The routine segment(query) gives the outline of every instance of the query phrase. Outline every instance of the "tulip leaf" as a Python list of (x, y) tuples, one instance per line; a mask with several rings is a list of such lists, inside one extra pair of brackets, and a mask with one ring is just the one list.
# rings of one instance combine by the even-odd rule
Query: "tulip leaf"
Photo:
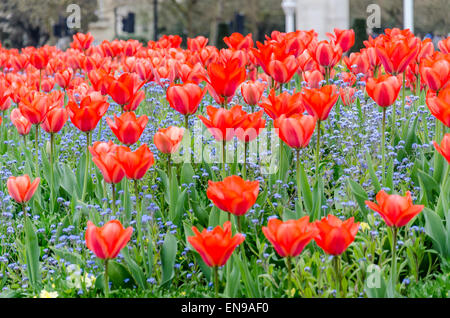
[(190, 183), (194, 183), (194, 181), (193, 177), (195, 174), (191, 164), (189, 163), (184, 163), (181, 170), (181, 181), (180, 179), (181, 184), (185, 184), (189, 185)]
[(176, 206), (174, 210), (174, 214), (172, 218), (171, 218), (173, 223), (178, 226), (180, 225), (181, 221), (183, 215), (186, 210), (185, 206), (186, 202), (187, 194), (187, 189), (185, 189), (178, 198), (177, 201)]
[(69, 251), (64, 249), (60, 249), (52, 248), (52, 251), (61, 259), (67, 260), (68, 261), (72, 264), (77, 264), (81, 266), (83, 263), (81, 256), (77, 254), (69, 252)]
[(312, 194), (307, 176), (304, 170), (304, 168), (302, 164), (301, 163), (299, 172), (300, 174), (300, 183), (303, 200), (305, 204), (305, 207), (306, 213), (312, 213), (313, 205), (313, 201)]
[(122, 264), (110, 260), (108, 264), (108, 273), (109, 281), (111, 281), (113, 286), (116, 288), (122, 287), (131, 288), (135, 283), (134, 279), (126, 267)]
[(434, 157), (434, 161), (433, 178), (437, 184), (441, 184), (441, 180), (444, 174), (444, 158), (441, 154), (436, 151), (435, 150)]
[(70, 196), (77, 195), (77, 197), (81, 197), (79, 187), (74, 173), (70, 167), (66, 164), (62, 164), (61, 169), (62, 171), (61, 186)]
[(234, 257), (231, 257), (225, 267), (226, 280), (226, 284), (224, 292), (225, 297), (234, 298), (236, 297), (239, 290), (240, 285), (241, 277), (240, 271), (238, 266), (233, 266), (235, 262), (234, 261)]
[[(198, 220), (202, 226), (207, 227), (208, 225), (208, 219), (209, 217), (207, 212), (206, 212), (204, 207), (196, 200), (191, 200), (191, 204), (192, 203), (190, 206), (192, 209), (195, 216)], [(193, 190), (191, 193), (192, 196), (195, 196), (196, 190)]]
[(208, 282), (211, 281), (211, 276), (212, 272), (210, 267), (206, 265), (206, 264), (198, 253), (195, 253), (195, 258), (198, 265), (203, 274), (204, 274), (205, 278)]
[(25, 233), (26, 259), (27, 269), (27, 273), (30, 283), (37, 292), (40, 288), (41, 284), (41, 273), (39, 260), (40, 254), (40, 249), (38, 243), (38, 239), (33, 225), (30, 220), (31, 219), (26, 218), (25, 221), (25, 227), (24, 225)]
[(432, 240), (436, 249), (444, 259), (450, 257), (450, 246), (448, 245), (449, 235), (450, 235), (448, 223), (450, 222), (448, 216), (446, 222), (446, 227), (444, 227), (443, 222), (439, 215), (433, 211), (427, 208), (423, 208), (423, 213), (425, 217), (425, 232)]
[(366, 152), (366, 158), (369, 174), (376, 193), (377, 193), (381, 190), (381, 186), (374, 170), (373, 163), (369, 152)]
[(175, 237), (171, 234), (167, 233), (165, 237), (161, 252), (162, 275), (162, 279), (161, 286), (167, 286), (170, 282), (174, 276), (174, 267), (176, 258), (177, 248), (177, 241)]
[(215, 206), (213, 206), (210, 213), (208, 226), (210, 226), (214, 227), (220, 224), (220, 214), (225, 213), (221, 211)]
[(366, 193), (360, 184), (350, 179), (348, 179), (350, 187), (355, 198), (360, 208), (363, 213), (363, 215), (367, 215), (368, 211), (366, 207), (365, 201), (369, 199)]
[(434, 179), (423, 171), (419, 169), (417, 172), (420, 180), (423, 185), (422, 189), (428, 200), (429, 205), (433, 202), (434, 194), (436, 194), (440, 193), (440, 189), (439, 186)]
[(376, 265), (372, 265), (374, 270), (368, 274), (366, 279), (364, 283), (364, 289), (366, 293), (369, 298), (387, 298), (387, 285), (382, 273), (381, 269)]
[(394, 164), (392, 157), (389, 162), (386, 174), (386, 187), (390, 188), (389, 189), (389, 193), (392, 194), (394, 189), (393, 182)]
[(139, 286), (141, 288), (145, 288), (146, 284), (145, 275), (142, 270), (132, 258), (130, 257), (128, 248), (126, 247), (124, 248), (123, 248), (121, 252), (128, 267), (129, 271), (131, 274), (134, 280)]

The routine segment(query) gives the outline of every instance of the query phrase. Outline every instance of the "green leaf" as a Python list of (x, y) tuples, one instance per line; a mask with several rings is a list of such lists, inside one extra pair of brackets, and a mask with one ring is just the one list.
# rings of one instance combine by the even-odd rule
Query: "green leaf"
[(212, 208), (210, 213), (208, 226), (210, 226), (214, 227), (220, 224), (220, 214), (225, 212), (222, 212), (214, 205)]
[(181, 170), (181, 184), (187, 184), (194, 183), (194, 181), (193, 177), (195, 174), (191, 164), (189, 163), (184, 163)]
[(175, 237), (171, 234), (167, 233), (163, 244), (161, 253), (162, 273), (162, 281), (161, 285), (163, 286), (168, 285), (174, 276), (174, 267), (176, 258), (177, 248), (177, 241)]
[(313, 209), (313, 203), (312, 194), (307, 176), (304, 170), (304, 168), (302, 164), (300, 166), (300, 182), (302, 195), (305, 205), (306, 211), (307, 213), (311, 213)]
[(210, 267), (206, 265), (200, 255), (201, 254), (195, 253), (195, 255), (196, 261), (205, 277), (208, 282), (210, 282), (211, 281), (212, 271)]
[(25, 237), (27, 272), (30, 283), (37, 292), (40, 288), (41, 284), (41, 273), (39, 260), (40, 254), (40, 249), (38, 243), (38, 239), (33, 225), (27, 217), (25, 220)]
[(394, 189), (393, 182), (394, 164), (393, 159), (391, 158), (388, 165), (386, 176), (386, 187), (387, 187), (391, 190), (388, 192), (392, 194)]
[(226, 284), (224, 292), (225, 297), (233, 298), (237, 297), (237, 294), (239, 290), (241, 278), (240, 269), (239, 271), (239, 266), (233, 266), (235, 262), (234, 263), (233, 258), (230, 258), (225, 268), (226, 272)]
[(156, 170), (160, 178), (163, 185), (163, 187), (165, 190), (165, 197), (166, 203), (170, 204), (169, 199), (170, 196), (169, 191), (169, 180), (167, 174), (162, 170), (158, 168), (156, 168)]
[(450, 257), (450, 248), (447, 244), (448, 237), (449, 233), (444, 226), (441, 218), (433, 211), (427, 208), (423, 208), (423, 213), (425, 217), (425, 231), (427, 235), (431, 238), (434, 244), (436, 250), (440, 253), (441, 257), (445, 258)]
[(368, 167), (369, 174), (371, 178), (372, 183), (375, 189), (376, 194), (377, 193), (381, 190), (381, 186), (374, 170), (373, 163), (369, 152), (366, 152), (366, 159)]
[(123, 287), (127, 288), (131, 288), (131, 287), (136, 284), (132, 276), (126, 267), (122, 264), (110, 260), (108, 263), (108, 277), (109, 279), (112, 283), (115, 288)]
[(432, 177), (421, 170), (417, 171), (419, 178), (423, 184), (423, 186), (422, 191), (426, 192), (427, 198), (429, 203), (433, 202), (434, 194), (438, 194), (440, 191), (440, 187)]
[(365, 201), (369, 199), (366, 193), (360, 184), (350, 179), (348, 179), (350, 187), (355, 198), (360, 208), (360, 209), (363, 213), (363, 215), (367, 215), (368, 211), (366, 207)]
[(77, 185), (77, 180), (75, 175), (71, 168), (66, 164), (62, 164), (61, 168), (62, 172), (61, 175), (62, 175), (61, 180), (61, 186), (70, 196), (77, 195), (77, 197), (81, 197), (81, 191)]
[(141, 268), (137, 265), (135, 261), (130, 257), (128, 248), (124, 248), (121, 252), (128, 267), (129, 271), (131, 274), (133, 278), (137, 283), (139, 287), (145, 289), (146, 285), (145, 275)]
[(187, 197), (187, 189), (185, 189), (178, 198), (177, 201), (174, 211), (174, 213), (171, 218), (172, 222), (176, 225), (179, 226), (181, 223), (182, 217), (184, 213), (186, 210), (185, 206)]

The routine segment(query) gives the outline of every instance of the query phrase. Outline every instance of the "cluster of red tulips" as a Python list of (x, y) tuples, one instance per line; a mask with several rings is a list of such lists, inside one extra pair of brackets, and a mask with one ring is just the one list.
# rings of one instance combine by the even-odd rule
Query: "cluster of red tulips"
[[(300, 150), (308, 146), (316, 130), (315, 180), (320, 180), (320, 146), (321, 126), (340, 97), (345, 106), (354, 103), (357, 77), (366, 82), (366, 93), (383, 109), (382, 134), (382, 160), (383, 184), (385, 179), (385, 128), (387, 108), (393, 105), (391, 138), (397, 133), (395, 103), (403, 86), (402, 115), (405, 115), (405, 86), (418, 91), (427, 88), (426, 103), (432, 114), (446, 126), (450, 128), (450, 38), (441, 41), (437, 52), (430, 41), (417, 39), (409, 30), (387, 29), (383, 35), (364, 42), (365, 48), (359, 52), (348, 54), (355, 41), (354, 30), (335, 30), (334, 34), (328, 34), (329, 40), (318, 41), (316, 31), (274, 32), (263, 43), (257, 42), (255, 48), (251, 35), (234, 34), (223, 39), (229, 48), (220, 50), (208, 44), (208, 39), (201, 36), (188, 40), (186, 49), (180, 48), (181, 38), (177, 36), (164, 36), (158, 41), (149, 41), (146, 47), (136, 40), (103, 42), (95, 47), (90, 33), (75, 35), (70, 49), (62, 51), (50, 46), (26, 48), (21, 51), (0, 49), (0, 108), (3, 117), (14, 102), (18, 106), (11, 111), (10, 120), (25, 139), (35, 125), (36, 178), (32, 183), (29, 176), (10, 177), (7, 184), (10, 195), (25, 208), (39, 185), (38, 143), (40, 127), (51, 136), (51, 169), (54, 161), (53, 136), (62, 130), (68, 119), (86, 136), (86, 162), (81, 201), (86, 200), (91, 157), (103, 176), (104, 182), (112, 184), (112, 210), (116, 212), (115, 187), (124, 177), (137, 183), (155, 162), (153, 155), (146, 143), (133, 150), (129, 148), (138, 142), (149, 119), (146, 115), (137, 116), (135, 112), (147, 95), (147, 83), (154, 82), (164, 88), (169, 106), (185, 117), (185, 127), (160, 128), (153, 138), (155, 146), (168, 157), (170, 178), (170, 156), (179, 150), (185, 130), (189, 128), (189, 117), (197, 113), (207, 91), (220, 107), (206, 106), (206, 116), (197, 115), (217, 141), (223, 144), (223, 158), (222, 181), (209, 181), (207, 196), (219, 209), (228, 213), (229, 221), (211, 230), (193, 228), (195, 235), (188, 238), (188, 242), (198, 251), (207, 265), (213, 267), (217, 278), (217, 269), (226, 263), (237, 246), (245, 241), (240, 220), (255, 203), (259, 193), (259, 181), (247, 181), (245, 163), (242, 176), (227, 176), (225, 154), (226, 143), (236, 137), (245, 144), (256, 139), (269, 120), (263, 118), (264, 113), (271, 119), (280, 139), (297, 154), (297, 171), (301, 165)], [(280, 256), (286, 258), (289, 276), (291, 258), (298, 256), (312, 239), (328, 254), (340, 256), (354, 240), (360, 224), (352, 217), (344, 221), (332, 215), (310, 223), (308, 216), (295, 220), (270, 219), (262, 231)], [(129, 241), (134, 230), (130, 227), (125, 230), (119, 221), (113, 220), (99, 228), (89, 221), (86, 232), (86, 246), (107, 264)], [(381, 215), (394, 234), (393, 250), (395, 259), (395, 239), (398, 228), (407, 225), (422, 209), (423, 205), (413, 205), (409, 191), (405, 197), (380, 191), (376, 196), (377, 204), (367, 201), (369, 207)], [(92, 141), (93, 131), (109, 109), (108, 96), (120, 106), (121, 114), (105, 120), (120, 143)], [(335, 66), (344, 63), (350, 71), (339, 74), (347, 86), (339, 89), (328, 81), (335, 77)], [(442, 139), (441, 145), (435, 142), (436, 149), (450, 162), (450, 138), (448, 134), (435, 136)], [(283, 90), (296, 73), (307, 85), (291, 93)], [(251, 114), (244, 111), (242, 105), (233, 104), (233, 98), (239, 90), (244, 102), (253, 109)], [(231, 214), (235, 215), (238, 233), (232, 235)], [(335, 268), (339, 282), (339, 257), (335, 257)], [(302, 200), (299, 183), (297, 187), (299, 205)], [(254, 113), (255, 106), (262, 108)]]

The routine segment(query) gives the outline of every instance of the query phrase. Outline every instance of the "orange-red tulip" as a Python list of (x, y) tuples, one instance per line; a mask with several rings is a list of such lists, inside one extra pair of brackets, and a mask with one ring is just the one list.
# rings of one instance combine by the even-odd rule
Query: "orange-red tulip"
[(353, 217), (344, 221), (332, 215), (329, 215), (314, 223), (319, 231), (314, 239), (318, 246), (322, 248), (327, 254), (334, 255), (339, 255), (343, 253), (354, 240), (359, 228), (359, 222), (355, 223)]
[(140, 82), (137, 75), (129, 73), (123, 73), (118, 79), (114, 79), (110, 81), (108, 89), (108, 93), (114, 101), (120, 105), (124, 111), (134, 111), (144, 99), (145, 95), (144, 91), (140, 91), (140, 89), (144, 84), (146, 82)]
[(307, 244), (317, 235), (318, 231), (313, 223), (309, 223), (309, 216), (305, 216), (297, 220), (289, 220), (284, 222), (275, 218), (269, 219), (267, 227), (262, 226), (262, 230), (266, 238), (271, 242), (278, 254), (282, 257), (295, 257), (299, 255)]
[(450, 81), (450, 55), (436, 54), (436, 56), (432, 58), (424, 59), (421, 61), (419, 71), (420, 69), (420, 73), (421, 79), (431, 90), (438, 91), (441, 89), (446, 87)]
[(225, 178), (223, 181), (214, 182), (210, 180), (208, 182), (207, 196), (219, 209), (238, 216), (243, 215), (255, 204), (259, 191), (259, 181), (247, 181), (238, 176), (234, 175)]
[(16, 202), (21, 203), (26, 203), (31, 199), (39, 185), (40, 179), (38, 176), (32, 183), (29, 176), (26, 173), (25, 175), (16, 177), (14, 176), (9, 177), (7, 181), (7, 186), (9, 194)]
[(73, 35), (73, 42), (71, 43), (71, 47), (79, 50), (83, 51), (88, 50), (94, 39), (90, 32), (89, 32), (85, 34), (79, 32), (79, 33)]
[(148, 118), (145, 114), (137, 118), (134, 112), (125, 112), (118, 118), (114, 113), (114, 120), (110, 118), (106, 118), (107, 123), (114, 134), (120, 142), (126, 145), (131, 145), (137, 142), (142, 134), (148, 121)]
[(117, 153), (109, 152), (105, 153), (101, 152), (98, 156), (93, 156), (92, 159), (101, 172), (104, 178), (105, 182), (115, 184), (120, 182), (125, 176), (125, 172), (118, 158)]
[(231, 223), (228, 221), (224, 223), (223, 228), (220, 226), (216, 226), (213, 230), (209, 231), (205, 229), (200, 233), (196, 227), (191, 227), (195, 235), (187, 238), (188, 241), (200, 255), (207, 266), (214, 267), (219, 267), (225, 265), (227, 261), (237, 246), (242, 243), (245, 239), (244, 235), (237, 233), (232, 237)]
[(183, 84), (174, 84), (170, 86), (167, 90), (166, 96), (169, 103), (171, 107), (183, 115), (187, 115), (194, 114), (197, 110), (200, 103), (203, 97), (206, 92), (206, 88), (202, 90), (197, 84), (187, 82)]
[(48, 133), (58, 133), (63, 127), (68, 119), (68, 114), (67, 109), (57, 106), (52, 108), (51, 108), (47, 114), (46, 119), (42, 122), (41, 127)]
[(230, 110), (223, 108), (216, 108), (212, 106), (208, 106), (206, 110), (209, 117), (209, 119), (201, 115), (198, 116), (202, 121), (217, 141), (221, 141), (224, 140), (228, 141), (232, 139), (235, 134), (235, 129), (239, 127), (246, 118), (247, 113), (242, 110), (242, 106), (238, 105), (234, 105)]
[(441, 52), (448, 54), (450, 53), (450, 37), (446, 37), (448, 38), (442, 40), (438, 42), (438, 47)]
[(382, 75), (377, 78), (369, 78), (366, 83), (366, 89), (367, 93), (378, 105), (382, 107), (386, 107), (392, 105), (398, 97), (402, 84), (401, 79), (397, 76), (391, 76), (387, 74), (386, 75)]
[(19, 108), (23, 116), (27, 118), (31, 123), (31, 124), (36, 125), (42, 123), (45, 119), (46, 116), (49, 109), (49, 105), (46, 94), (35, 91), (31, 91), (28, 95), (19, 102)]
[(27, 118), (22, 115), (19, 108), (16, 108), (12, 110), (10, 117), (12, 123), (13, 123), (17, 130), (20, 135), (28, 135), (31, 129), (32, 124), (31, 123)]
[(117, 147), (117, 155), (118, 159), (122, 166), (128, 179), (132, 179), (137, 180), (143, 178), (148, 169), (154, 164), (154, 158), (153, 154), (150, 150), (146, 144), (142, 144), (136, 151), (132, 151), (127, 147), (123, 146)]
[(203, 36), (198, 36), (195, 38), (188, 38), (187, 41), (188, 50), (193, 51), (198, 51), (206, 47), (206, 46), (208, 42), (208, 38), (207, 38)]
[(266, 114), (274, 120), (282, 115), (290, 116), (297, 113), (303, 113), (305, 110), (302, 100), (301, 92), (290, 94), (287, 91), (277, 95), (274, 89), (272, 89), (269, 94), (267, 98), (263, 97), (262, 101), (258, 105), (263, 108)]
[(101, 119), (108, 109), (109, 105), (106, 101), (106, 97), (101, 99), (98, 99), (90, 95), (86, 95), (81, 101), (79, 107), (74, 100), (70, 100), (67, 105), (67, 109), (72, 123), (81, 131), (86, 132), (94, 130)]
[(339, 45), (344, 53), (348, 51), (354, 45), (355, 41), (355, 33), (353, 29), (347, 30), (343, 30), (336, 28), (334, 28), (334, 34), (329, 33), (325, 34), (333, 41)]
[(266, 120), (262, 118), (263, 112), (262, 110), (255, 113), (245, 115), (245, 119), (239, 126), (236, 130), (235, 133), (238, 139), (245, 142), (249, 142), (255, 139), (265, 127)]
[(247, 50), (253, 47), (253, 42), (252, 35), (251, 33), (246, 35), (245, 37), (241, 34), (237, 32), (233, 32), (229, 37), (224, 37), (223, 40), (227, 46), (231, 49), (240, 50)]
[(256, 105), (259, 102), (266, 87), (266, 84), (260, 81), (249, 81), (242, 84), (241, 85), (241, 92), (245, 102), (249, 105), (252, 106)]
[(97, 141), (93, 143), (93, 145), (88, 147), (89, 150), (93, 157), (108, 153), (116, 153), (117, 149), (119, 146), (113, 143), (111, 139), (107, 142)]
[(344, 105), (347, 106), (351, 105), (355, 100), (356, 98), (355, 96), (356, 88), (352, 87), (341, 87), (339, 90), (339, 94)]
[(430, 90), (427, 93), (426, 99), (426, 103), (431, 113), (445, 125), (450, 128), (450, 86), (443, 89), (437, 94)]
[(56, 73), (55, 76), (55, 80), (56, 82), (61, 88), (66, 89), (69, 85), (73, 77), (73, 70), (70, 68), (63, 70)]
[(327, 119), (330, 112), (334, 105), (335, 105), (339, 95), (335, 86), (333, 85), (325, 85), (320, 88), (316, 89), (310, 89), (306, 88), (301, 91), (303, 91), (302, 98), (303, 104), (309, 114), (313, 116), (318, 120), (322, 121)]
[(384, 190), (380, 190), (376, 196), (376, 200), (379, 204), (369, 201), (365, 201), (365, 203), (369, 208), (378, 213), (379, 213), (386, 223), (387, 226), (392, 227), (401, 227), (406, 225), (413, 218), (423, 210), (424, 206), (422, 205), (413, 205), (411, 194), (409, 190), (404, 197), (396, 194), (392, 195), (387, 194)]
[(437, 151), (446, 159), (449, 164), (450, 164), (450, 133), (446, 133), (443, 138), (440, 145), (435, 141), (433, 141), (434, 146)]
[(158, 150), (166, 154), (171, 154), (175, 153), (178, 149), (180, 145), (183, 138), (184, 132), (184, 128), (174, 127), (176, 126), (172, 126), (162, 129), (161, 127), (158, 131), (154, 136), (154, 143)]
[(339, 45), (332, 43), (334, 42), (330, 43), (325, 40), (320, 42), (319, 42), (314, 52), (313, 56), (318, 64), (324, 67), (332, 68), (338, 63), (341, 58), (342, 54), (342, 49)]
[(86, 245), (98, 258), (106, 260), (116, 258), (122, 248), (124, 248), (130, 239), (133, 231), (133, 227), (124, 228), (119, 220), (111, 220), (101, 227), (97, 227), (90, 221), (88, 221), (85, 236)]
[(379, 58), (385, 69), (389, 74), (396, 75), (404, 72), (411, 61), (415, 59), (419, 51), (420, 47), (418, 41), (420, 40), (416, 38), (402, 38), (398, 37), (394, 39), (388, 39), (384, 41), (382, 45), (376, 47), (376, 51)]
[(245, 81), (246, 75), (246, 71), (244, 67), (240, 67), (240, 62), (238, 59), (233, 59), (229, 64), (224, 65), (217, 63), (211, 63), (208, 67), (207, 72), (209, 77), (208, 82), (209, 91), (218, 99), (227, 99), (234, 96), (235, 92), (237, 88), (241, 83)]
[(295, 114), (290, 117), (283, 115), (278, 118), (274, 121), (274, 126), (280, 139), (284, 141), (289, 147), (296, 148), (302, 148), (307, 147), (309, 143), (316, 126), (316, 119), (312, 116), (299, 114)]

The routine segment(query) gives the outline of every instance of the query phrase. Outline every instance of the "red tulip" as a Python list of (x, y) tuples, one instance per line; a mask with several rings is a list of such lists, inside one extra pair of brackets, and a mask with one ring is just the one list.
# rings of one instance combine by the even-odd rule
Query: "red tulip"
[(207, 196), (219, 209), (237, 216), (243, 215), (255, 204), (259, 191), (259, 181), (246, 181), (238, 176), (234, 175), (225, 178), (223, 181), (214, 182), (210, 180), (208, 182)]
[(290, 116), (297, 113), (303, 113), (305, 110), (302, 100), (301, 92), (296, 93), (294, 92), (291, 96), (287, 91), (277, 95), (274, 89), (269, 92), (268, 98), (263, 98), (259, 105), (259, 106), (263, 108), (266, 114), (274, 120), (282, 115)]
[(322, 121), (327, 119), (329, 114), (331, 110), (335, 104), (339, 96), (336, 91), (336, 87), (333, 85), (325, 85), (318, 89), (309, 89), (307, 88), (303, 89), (302, 99), (304, 106), (309, 114), (313, 116), (318, 120)]
[(200, 233), (196, 227), (191, 227), (195, 235), (187, 238), (188, 241), (200, 255), (206, 264), (211, 267), (219, 267), (225, 265), (227, 261), (237, 246), (242, 243), (245, 239), (244, 235), (238, 233), (232, 236), (231, 223), (228, 221), (224, 223), (223, 228), (221, 226), (217, 226), (212, 230), (208, 232), (206, 228)]
[(154, 143), (158, 150), (166, 154), (171, 154), (175, 153), (178, 149), (180, 145), (183, 138), (184, 132), (184, 128), (174, 127), (176, 126), (171, 126), (164, 129), (159, 129), (157, 133), (154, 136)]
[(204, 68), (201, 63), (197, 63), (193, 66), (188, 65), (190, 64), (181, 63), (183, 64), (178, 64), (177, 72), (178, 76), (183, 83), (190, 82), (192, 82), (198, 84), (204, 80), (206, 72)]
[(248, 81), (246, 82), (241, 84), (241, 92), (245, 102), (249, 105), (252, 106), (256, 105), (259, 102), (266, 87), (266, 84), (260, 81)]
[(393, 75), (396, 75), (405, 72), (407, 67), (416, 57), (420, 49), (417, 38), (405, 38), (397, 37), (395, 38), (387, 39), (384, 41), (382, 46), (377, 46), (376, 49), (377, 54), (386, 71), (387, 72)]
[(404, 197), (395, 194), (391, 195), (387, 194), (384, 190), (380, 190), (376, 196), (376, 200), (379, 204), (369, 201), (365, 201), (365, 203), (369, 208), (378, 213), (379, 213), (389, 227), (400, 227), (404, 226), (413, 218), (423, 210), (424, 206), (422, 205), (413, 205), (411, 195), (412, 194), (408, 191)]
[(40, 179), (38, 176), (32, 183), (29, 176), (26, 173), (25, 175), (16, 177), (14, 176), (9, 177), (7, 181), (7, 186), (9, 194), (16, 202), (21, 203), (26, 203), (31, 199), (39, 185)]
[(318, 246), (322, 248), (327, 254), (334, 255), (339, 255), (343, 253), (354, 240), (359, 228), (359, 222), (355, 223), (353, 217), (344, 221), (342, 221), (338, 218), (332, 215), (328, 215), (327, 218), (322, 218), (321, 221), (316, 221), (315, 224), (319, 231), (317, 235), (314, 239)]
[(419, 69), (421, 78), (424, 83), (431, 89), (435, 91), (439, 91), (441, 89), (446, 87), (450, 81), (450, 55), (436, 54), (433, 58), (423, 59), (421, 62)]
[(183, 115), (187, 115), (194, 114), (197, 110), (200, 103), (206, 91), (205, 89), (202, 90), (199, 86), (193, 83), (188, 83), (172, 85), (167, 89), (166, 97), (171, 107)]
[(342, 48), (338, 45), (333, 43), (329, 43), (329, 42), (325, 40), (320, 42), (319, 42), (314, 52), (313, 56), (318, 64), (324, 67), (332, 68), (338, 63), (341, 58), (342, 54)]
[(137, 75), (128, 73), (123, 73), (118, 79), (114, 79), (110, 81), (108, 89), (108, 93), (114, 101), (120, 105), (124, 111), (134, 111), (144, 99), (145, 95), (144, 91), (139, 91), (144, 84), (144, 82), (139, 82)]
[(247, 34), (245, 37), (241, 34), (237, 32), (234, 33), (233, 33), (228, 37), (224, 37), (223, 40), (227, 46), (231, 49), (240, 50), (247, 50), (252, 48), (253, 46), (252, 34)]
[(143, 178), (148, 169), (154, 164), (154, 158), (153, 154), (150, 150), (146, 144), (142, 144), (137, 150), (133, 152), (127, 147), (121, 146), (117, 148), (117, 155), (118, 159), (122, 166), (128, 179), (132, 179), (137, 180)]
[(203, 36), (198, 36), (195, 38), (188, 38), (187, 41), (188, 50), (193, 51), (198, 51), (206, 47), (206, 46), (208, 42), (208, 38), (207, 38)]
[(47, 97), (44, 93), (40, 93), (36, 91), (31, 91), (28, 95), (19, 102), (19, 108), (23, 116), (27, 118), (31, 123), (31, 124), (36, 125), (41, 123), (45, 120), (49, 107)]
[(209, 78), (207, 81), (209, 90), (215, 97), (216, 101), (219, 99), (227, 99), (234, 96), (235, 92), (237, 88), (241, 83), (245, 81), (246, 76), (246, 72), (244, 67), (239, 66), (240, 62), (238, 59), (234, 59), (229, 63), (225, 65), (220, 64), (216, 63), (211, 63), (208, 67), (207, 71)]
[(93, 157), (98, 156), (102, 154), (112, 153), (116, 153), (119, 146), (115, 144), (110, 140), (108, 142), (104, 142), (98, 141), (94, 142), (93, 145), (88, 147), (89, 150)]
[(70, 82), (73, 77), (73, 70), (70, 68), (63, 70), (56, 73), (55, 76), (55, 80), (58, 85), (62, 88), (65, 89), (69, 86)]
[(438, 43), (439, 50), (444, 53), (449, 54), (450, 52), (450, 37), (447, 37), (447, 38), (440, 41)]
[(83, 98), (79, 107), (76, 102), (72, 100), (69, 101), (67, 105), (67, 109), (72, 123), (81, 131), (86, 132), (94, 130), (101, 119), (108, 109), (109, 105), (106, 101), (106, 97), (101, 99), (98, 99), (92, 95), (88, 95)]
[(61, 130), (68, 119), (68, 113), (66, 109), (61, 107), (56, 106), (56, 107), (51, 108), (50, 110), (47, 114), (46, 118), (42, 123), (41, 125), (44, 130), (48, 133), (56, 133), (60, 131)]
[(304, 248), (318, 233), (318, 231), (313, 223), (309, 223), (309, 216), (305, 216), (297, 220), (289, 220), (284, 222), (275, 218), (269, 219), (267, 227), (262, 226), (262, 230), (267, 239), (271, 242), (278, 254), (282, 257), (296, 257), (302, 252)]
[(305, 71), (303, 74), (304, 79), (307, 83), (309, 88), (317, 88), (317, 89), (321, 87), (321, 82), (324, 81), (324, 77), (321, 71), (317, 70), (312, 70), (314, 71)]
[(286, 83), (290, 81), (296, 72), (298, 68), (298, 64), (297, 59), (292, 55), (288, 55), (285, 59), (281, 60), (275, 59), (269, 62), (267, 69), (268, 73), (273, 79), (275, 81), (279, 83)]
[(21, 114), (20, 109), (16, 108), (12, 110), (10, 117), (12, 123), (13, 123), (17, 130), (20, 135), (28, 135), (31, 129), (32, 124), (31, 123), (28, 119)]
[(119, 140), (122, 143), (126, 145), (131, 145), (137, 142), (142, 134), (148, 121), (148, 118), (145, 114), (137, 118), (134, 112), (125, 112), (118, 118), (114, 113), (114, 120), (110, 118), (105, 118), (108, 124), (114, 134)]
[(351, 53), (349, 57), (345, 56), (343, 60), (349, 70), (356, 75), (361, 73), (365, 75), (369, 74), (370, 63), (369, 59), (365, 51), (361, 51), (361, 53), (357, 52), (355, 53)]
[(130, 240), (133, 230), (132, 226), (124, 229), (119, 220), (111, 220), (101, 227), (97, 227), (90, 221), (88, 221), (85, 236), (86, 245), (98, 258), (107, 260), (115, 258), (128, 242)]
[(11, 104), (11, 100), (10, 96), (13, 94), (11, 90), (7, 88), (7, 84), (8, 85), (6, 81), (0, 81), (0, 111), (5, 111), (10, 108)]
[(235, 129), (239, 127), (246, 118), (246, 113), (242, 110), (242, 106), (238, 105), (234, 105), (230, 110), (223, 108), (216, 108), (212, 106), (207, 106), (207, 113), (210, 119), (208, 119), (201, 115), (198, 116), (202, 121), (217, 141), (221, 141), (225, 139), (227, 141), (231, 140), (235, 133)]
[(367, 93), (378, 105), (382, 107), (386, 107), (392, 105), (398, 97), (402, 84), (401, 79), (397, 76), (392, 76), (385, 74), (387, 75), (382, 75), (377, 78), (369, 78), (366, 83), (366, 89)]
[(427, 92), (426, 100), (426, 104), (428, 107), (431, 113), (445, 125), (450, 128), (450, 86), (448, 86), (441, 90), (438, 94), (431, 91)]
[(296, 148), (304, 148), (308, 146), (316, 125), (316, 119), (312, 116), (299, 114), (295, 114), (290, 117), (285, 117), (287, 116), (283, 115), (274, 120), (274, 126), (280, 139), (284, 141), (289, 147)]
[(245, 142), (249, 142), (255, 139), (265, 127), (266, 121), (265, 119), (262, 119), (263, 111), (261, 111), (254, 113), (245, 115), (245, 119), (239, 126), (236, 130), (235, 133), (238, 139)]
[(101, 153), (97, 156), (93, 156), (92, 159), (101, 172), (104, 178), (105, 182), (115, 184), (121, 182), (121, 181), (125, 175), (125, 172), (118, 158), (117, 153), (111, 152), (106, 153)]
[(450, 133), (446, 133), (443, 138), (440, 145), (435, 141), (433, 141), (434, 146), (437, 151), (446, 159), (449, 164), (450, 164)]
[(73, 42), (71, 43), (71, 47), (79, 50), (83, 51), (88, 50), (94, 39), (90, 32), (86, 34), (80, 33), (80, 32), (74, 35), (73, 36)]
[(341, 98), (342, 102), (345, 106), (349, 106), (350, 105), (354, 102), (356, 98), (355, 96), (356, 88), (352, 87), (341, 87), (339, 90), (339, 94)]
[(343, 30), (336, 28), (334, 28), (334, 34), (329, 33), (325, 34), (333, 41), (339, 45), (344, 53), (348, 51), (354, 45), (355, 41), (355, 33), (353, 29), (347, 30)]
[(44, 49), (40, 48), (42, 49), (35, 49), (31, 54), (29, 58), (30, 64), (31, 64), (36, 68), (39, 70), (43, 70), (47, 65), (49, 61), (49, 57), (48, 52)]

